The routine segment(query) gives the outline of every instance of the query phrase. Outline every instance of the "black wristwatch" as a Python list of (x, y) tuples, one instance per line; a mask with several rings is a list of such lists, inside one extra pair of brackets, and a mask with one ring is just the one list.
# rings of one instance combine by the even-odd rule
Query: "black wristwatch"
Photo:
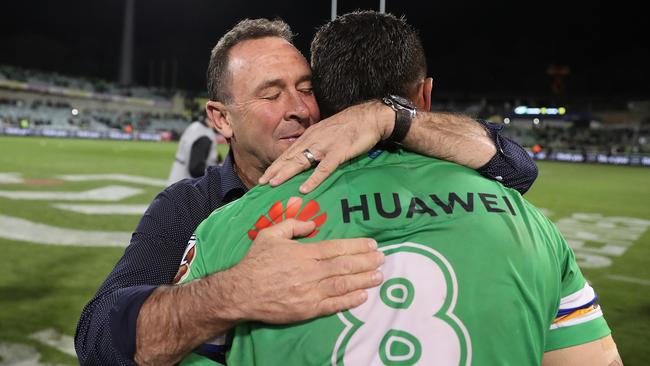
[(411, 125), (412, 120), (416, 117), (416, 108), (409, 100), (392, 94), (382, 98), (382, 102), (394, 110), (396, 114), (394, 127), (392, 133), (385, 141), (395, 143), (401, 143), (405, 137)]

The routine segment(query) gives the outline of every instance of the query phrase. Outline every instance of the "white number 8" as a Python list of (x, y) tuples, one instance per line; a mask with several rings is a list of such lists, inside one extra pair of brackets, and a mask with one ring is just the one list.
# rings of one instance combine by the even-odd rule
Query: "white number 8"
[(354, 309), (338, 314), (345, 327), (338, 339), (332, 354), (332, 365), (381, 365), (402, 366), (419, 364), (426, 365), (471, 365), (471, 344), (469, 335), (462, 321), (453, 314), (458, 292), (456, 277), (452, 267), (444, 256), (430, 247), (420, 244), (408, 242), (381, 247), (387, 259), (381, 269), (386, 279), (382, 286), (370, 289), (368, 300), (362, 305)]

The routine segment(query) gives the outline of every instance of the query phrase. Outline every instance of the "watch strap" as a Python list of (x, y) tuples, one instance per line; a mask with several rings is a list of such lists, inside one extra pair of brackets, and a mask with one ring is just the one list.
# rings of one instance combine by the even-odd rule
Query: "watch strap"
[(410, 128), (412, 120), (412, 114), (410, 111), (403, 109), (395, 109), (396, 116), (393, 130), (391, 134), (386, 141), (390, 142), (401, 143), (404, 139)]

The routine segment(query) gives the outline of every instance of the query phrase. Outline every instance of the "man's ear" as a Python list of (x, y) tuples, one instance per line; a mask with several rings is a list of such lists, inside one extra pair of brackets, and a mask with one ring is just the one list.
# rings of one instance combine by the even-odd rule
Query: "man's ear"
[(431, 107), (431, 98), (432, 90), (433, 78), (431, 77), (426, 77), (423, 82), (422, 95), (424, 106), (423, 110), (428, 111), (426, 112), (430, 111)]
[(416, 108), (420, 110), (426, 111), (430, 111), (431, 103), (431, 95), (433, 78), (427, 77), (420, 80), (416, 85), (414, 92), (410, 99), (414, 103)]
[(228, 118), (227, 117), (227, 112), (224, 104), (220, 102), (211, 100), (206, 103), (206, 113), (209, 120), (210, 126), (218, 131), (222, 135), (227, 139), (229, 139), (233, 136), (233, 132), (232, 127)]

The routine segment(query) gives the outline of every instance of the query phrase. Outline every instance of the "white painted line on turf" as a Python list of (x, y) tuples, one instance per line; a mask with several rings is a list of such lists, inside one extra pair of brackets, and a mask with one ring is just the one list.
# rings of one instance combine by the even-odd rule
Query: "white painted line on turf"
[(60, 364), (41, 363), (40, 361), (41, 355), (35, 348), (29, 345), (18, 343), (10, 343), (0, 342), (0, 366), (59, 366)]
[(68, 246), (89, 246), (93, 247), (104, 246), (117, 246), (124, 247), (130, 243), (131, 232), (91, 231), (61, 228), (33, 222), (23, 219), (0, 214), (0, 237), (11, 240), (31, 242), (41, 244)]
[(19, 184), (23, 182), (23, 180), (20, 173), (10, 173), (6, 172), (8, 173), (0, 173), (0, 184)]
[(35, 365), (39, 364), (40, 354), (32, 347), (24, 344), (16, 343), (0, 343), (0, 366), (19, 366)]
[(633, 283), (648, 286), (650, 286), (650, 280), (643, 279), (632, 277), (617, 275), (607, 275), (604, 277), (611, 279), (619, 281)]
[(103, 214), (110, 215), (142, 215), (146, 210), (148, 206), (144, 204), (106, 204), (102, 205), (80, 204), (54, 204), (53, 206), (59, 209), (92, 215), (99, 215)]
[(76, 352), (74, 348), (74, 340), (72, 336), (61, 334), (54, 329), (50, 328), (30, 334), (28, 338), (32, 339), (56, 349), (66, 354), (76, 357)]
[(135, 183), (159, 187), (164, 187), (168, 184), (166, 180), (152, 178), (148, 177), (123, 174), (87, 174), (85, 175), (66, 175), (58, 176), (57, 178), (68, 181), (119, 181), (127, 183)]
[(0, 190), (0, 197), (18, 200), (51, 200), (74, 201), (117, 201), (142, 193), (142, 189), (116, 185), (103, 187), (81, 192), (68, 192), (46, 191), (16, 191)]
[(556, 225), (574, 251), (577, 261), (581, 268), (602, 268), (610, 266), (613, 262), (612, 257), (620, 257), (645, 234), (650, 227), (650, 220), (631, 217), (613, 216), (606, 216), (596, 213), (574, 213), (569, 217), (563, 218), (557, 221)]

